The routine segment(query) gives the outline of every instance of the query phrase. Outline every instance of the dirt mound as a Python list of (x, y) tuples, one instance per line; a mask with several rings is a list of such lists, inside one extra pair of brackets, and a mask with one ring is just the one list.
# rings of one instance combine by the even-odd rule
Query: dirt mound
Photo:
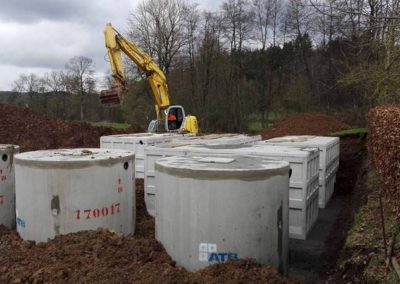
[(400, 136), (400, 105), (388, 105), (386, 106), (381, 106), (370, 110), (367, 116), (368, 132), (368, 148), (369, 156), (375, 167), (380, 177), (382, 188), (386, 198), (392, 205), (395, 212), (397, 212), (397, 215), (400, 219), (400, 204), (398, 201), (400, 198)]
[(321, 114), (315, 113), (305, 113), (289, 116), (277, 124), (270, 128), (266, 128), (261, 132), (263, 139), (268, 139), (288, 135), (329, 135), (330, 133), (345, 129), (349, 129), (350, 126), (336, 119), (336, 118)]
[(188, 282), (193, 283), (258, 283), (294, 283), (281, 277), (273, 268), (259, 264), (253, 260), (245, 259), (246, 260), (233, 261), (229, 261), (223, 264), (217, 264), (206, 268), (191, 275)]
[(143, 190), (143, 182), (137, 182), (137, 221), (136, 232), (134, 236), (124, 236), (104, 230), (80, 232), (57, 237), (46, 243), (34, 243), (21, 240), (16, 232), (0, 227), (0, 283), (19, 283), (23, 282), (36, 283), (94, 283), (204, 283), (291, 283), (286, 279), (280, 276), (273, 268), (258, 264), (251, 260), (243, 260), (221, 264), (209, 267), (196, 273), (190, 273), (182, 268), (176, 266), (174, 261), (170, 258), (160, 243), (154, 239), (154, 219), (147, 214), (144, 207)]
[[(99, 140), (100, 136), (105, 135), (117, 134), (123, 132), (114, 129), (102, 127), (95, 127), (87, 123), (81, 122), (68, 122), (58, 119), (49, 117), (26, 108), (21, 108), (9, 105), (0, 104), (0, 144), (13, 144), (20, 145), (23, 151), (45, 149), (84, 147), (99, 147)], [(141, 129), (136, 128), (132, 128), (125, 131), (125, 133), (135, 133)]]

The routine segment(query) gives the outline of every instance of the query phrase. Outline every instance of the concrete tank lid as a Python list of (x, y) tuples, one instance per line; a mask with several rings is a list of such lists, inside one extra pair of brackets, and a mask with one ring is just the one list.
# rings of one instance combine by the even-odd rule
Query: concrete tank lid
[(314, 147), (296, 147), (296, 148), (283, 145), (282, 146), (270, 145), (267, 143), (263, 144), (239, 145), (235, 144), (235, 145), (224, 144), (220, 145), (187, 145), (187, 147), (182, 147), (182, 149), (189, 150), (193, 149), (202, 150), (219, 150), (224, 151), (235, 150), (240, 151), (242, 150), (248, 153), (270, 154), (275, 153), (277, 154), (288, 153), (292, 155), (301, 155), (299, 156), (308, 155), (311, 153), (318, 152), (318, 148)]
[(79, 148), (75, 149), (65, 149), (47, 150), (27, 152), (15, 155), (15, 163), (18, 165), (22, 165), (43, 168), (80, 168), (95, 165), (110, 166), (122, 162), (133, 160), (135, 156), (134, 152), (130, 151), (113, 149), (87, 148)]
[(122, 134), (110, 135), (102, 136), (101, 139), (113, 138), (117, 138), (136, 139), (152, 137), (180, 137), (178, 136), (187, 137), (191, 137), (189, 136), (185, 136), (184, 134), (172, 133), (131, 133), (127, 134)]
[(262, 142), (269, 143), (271, 142), (276, 143), (297, 143), (316, 142), (327, 142), (334, 141), (339, 139), (338, 137), (320, 136), (304, 135), (301, 135), (297, 136), (287, 136), (272, 138), (264, 141)]
[(155, 166), (158, 171), (179, 177), (199, 179), (230, 179), (253, 180), (259, 180), (278, 175), (286, 175), (289, 171), (289, 163), (285, 161), (280, 161), (272, 160), (257, 156), (243, 155), (211, 155), (209, 156), (183, 156), (185, 157), (176, 156), (159, 159)]
[(0, 144), (0, 150), (8, 150), (12, 148), (15, 149), (19, 149), (20, 147), (18, 145), (6, 144)]
[(152, 137), (157, 135), (154, 133), (129, 133), (127, 134), (123, 134), (109, 135), (103, 136), (100, 138), (115, 137), (121, 137), (125, 138), (134, 137), (132, 138), (141, 137)]

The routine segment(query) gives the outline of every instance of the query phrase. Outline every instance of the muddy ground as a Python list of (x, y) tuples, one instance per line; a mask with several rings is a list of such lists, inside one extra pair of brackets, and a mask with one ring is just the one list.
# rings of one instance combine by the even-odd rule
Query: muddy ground
[(104, 135), (109, 135), (123, 133), (135, 133), (140, 131), (141, 129), (137, 127), (132, 127), (124, 131), (103, 127), (95, 127), (88, 123), (84, 122), (67, 122), (60, 119), (49, 117), (33, 111), (28, 108), (22, 108), (0, 103), (0, 144), (15, 144), (20, 146), (23, 151), (63, 148), (90, 147), (99, 147), (100, 137)]
[[(335, 193), (327, 208), (321, 211), (319, 220), (307, 241), (290, 241), (290, 268), (289, 279), (283, 278), (273, 269), (250, 260), (244, 260), (211, 266), (196, 273), (190, 273), (176, 266), (160, 244), (154, 238), (154, 219), (147, 214), (144, 203), (143, 181), (137, 181), (137, 226), (135, 235), (126, 237), (103, 230), (83, 232), (56, 237), (52, 242), (37, 244), (21, 240), (15, 231), (0, 228), (0, 282), (27, 283), (51, 282), (86, 283), (98, 282), (107, 283), (231, 283), (286, 283), (299, 280), (303, 282), (323, 282), (335, 273), (335, 264), (356, 210), (363, 201), (363, 193), (359, 177), (363, 174), (362, 166), (365, 155), (365, 141), (358, 138), (346, 138), (341, 141), (340, 167), (335, 188)], [(112, 134), (117, 131), (104, 128), (96, 128), (84, 123), (68, 123), (36, 114), (27, 109), (21, 109), (0, 105), (0, 143), (12, 143), (21, 145), (23, 150), (42, 149), (66, 147), (97, 147), (99, 136)], [(263, 131), (264, 137), (268, 137), (291, 134), (327, 134), (327, 131), (335, 131), (349, 127), (329, 117), (313, 114), (307, 114), (286, 119), (274, 128)], [(299, 126), (293, 128), (295, 120)], [(302, 132), (305, 128), (310, 131)]]
[(263, 129), (261, 133), (263, 139), (268, 139), (288, 135), (329, 135), (332, 133), (342, 130), (351, 128), (348, 124), (344, 123), (333, 117), (317, 113), (303, 113), (289, 116), (277, 123), (271, 127)]
[(362, 170), (362, 162), (365, 155), (364, 141), (356, 138), (342, 139), (341, 165), (337, 180), (335, 195), (326, 209), (321, 210), (319, 220), (307, 241), (290, 240), (290, 280), (282, 278), (272, 268), (247, 260), (213, 266), (196, 273), (190, 273), (175, 265), (163, 248), (154, 238), (154, 219), (147, 214), (144, 203), (143, 180), (138, 180), (137, 185), (137, 226), (135, 236), (126, 237), (103, 230), (83, 232), (58, 237), (46, 244), (27, 242), (20, 239), (16, 232), (4, 228), (0, 229), (0, 282), (87, 282), (120, 283), (124, 282), (149, 283), (219, 283), (223, 282), (238, 283), (286, 283), (290, 281), (313, 282), (323, 282), (334, 273), (335, 264), (356, 210), (363, 199), (362, 189), (357, 187), (358, 175)]

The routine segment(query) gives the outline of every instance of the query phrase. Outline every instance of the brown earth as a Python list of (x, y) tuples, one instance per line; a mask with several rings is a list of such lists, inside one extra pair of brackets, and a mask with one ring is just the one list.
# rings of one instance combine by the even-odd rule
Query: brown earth
[[(37, 283), (47, 282), (66, 283), (90, 283), (94, 282), (109, 283), (222, 283), (288, 283), (292, 280), (281, 277), (275, 270), (267, 266), (258, 264), (251, 260), (243, 260), (214, 265), (195, 273), (190, 273), (176, 266), (160, 244), (154, 238), (154, 219), (147, 214), (144, 203), (143, 181), (137, 181), (137, 223), (135, 235), (126, 237), (105, 230), (89, 231), (60, 236), (46, 243), (36, 243), (23, 241), (15, 231), (0, 227), (0, 283), (18, 283), (22, 282)], [(11, 143), (21, 145), (23, 150), (68, 147), (97, 147), (99, 142), (99, 136), (117, 133), (112, 129), (94, 127), (85, 123), (68, 123), (32, 112), (28, 109), (20, 109), (0, 104), (0, 143)], [(263, 132), (264, 138), (292, 134), (322, 135), (349, 127), (334, 119), (316, 114), (304, 114), (287, 118), (276, 126)], [(357, 148), (356, 140), (344, 144), (343, 154), (348, 154), (349, 159), (341, 160), (341, 170), (338, 176), (339, 189), (338, 193), (351, 194), (356, 178), (363, 150)], [(333, 263), (343, 243), (344, 237), (351, 222), (350, 213), (342, 215), (335, 227), (340, 233), (338, 237), (328, 241), (333, 246), (326, 256)], [(355, 210), (351, 204), (353, 200), (349, 198), (349, 207), (347, 212)], [(347, 183), (347, 178), (352, 178), (351, 182)], [(342, 222), (347, 224), (342, 226)]]
[(96, 231), (87, 231), (60, 236), (46, 243), (38, 243), (23, 241), (16, 232), (0, 226), (0, 283), (44, 283), (52, 282), (60, 283), (191, 283), (294, 283), (282, 277), (271, 267), (259, 264), (252, 260), (243, 260), (214, 265), (195, 273), (190, 273), (177, 265), (168, 255), (160, 243), (154, 239), (154, 219), (146, 213), (143, 196), (143, 181), (137, 181), (137, 221), (136, 234), (125, 237), (119, 234), (100, 229)]
[(288, 135), (328, 135), (334, 132), (350, 128), (350, 126), (340, 121), (333, 117), (321, 114), (315, 113), (304, 113), (302, 114), (292, 115), (279, 122), (272, 127), (263, 129), (261, 134), (262, 134), (263, 139), (268, 139)]
[[(23, 241), (14, 230), (9, 230), (0, 226), (0, 283), (50, 283), (130, 283), (219, 283), (223, 282), (236, 283), (291, 283), (288, 279), (282, 277), (271, 267), (259, 264), (252, 260), (243, 260), (221, 264), (209, 267), (196, 273), (190, 273), (175, 265), (162, 246), (154, 237), (154, 219), (148, 215), (145, 208), (144, 199), (143, 180), (137, 182), (137, 223), (135, 236), (126, 236), (100, 229), (96, 231), (87, 231), (60, 236), (46, 243), (38, 243)], [(21, 145), (22, 151), (42, 149), (70, 147), (99, 147), (99, 136), (113, 134), (121, 132), (108, 128), (94, 127), (87, 123), (75, 122), (71, 123), (41, 115), (26, 108), (21, 108), (0, 104), (0, 143)], [(138, 129), (130, 129), (126, 132), (137, 132)]]
[(84, 122), (68, 122), (58, 119), (49, 117), (33, 111), (28, 108), (22, 108), (4, 104), (0, 104), (0, 144), (15, 144), (20, 146), (23, 151), (61, 148), (90, 147), (99, 147), (99, 140), (100, 136), (122, 133), (133, 133), (138, 132), (141, 130), (136, 127), (121, 131), (110, 128), (102, 127), (96, 127)]

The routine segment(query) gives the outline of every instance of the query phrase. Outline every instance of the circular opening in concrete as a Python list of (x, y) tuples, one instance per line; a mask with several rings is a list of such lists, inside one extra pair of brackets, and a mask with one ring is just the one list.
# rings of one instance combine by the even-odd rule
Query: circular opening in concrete
[(124, 164), (124, 169), (127, 170), (129, 168), (129, 164), (130, 163), (126, 162)]
[(2, 159), (5, 163), (8, 159), (8, 155), (7, 154), (4, 154), (2, 155)]

